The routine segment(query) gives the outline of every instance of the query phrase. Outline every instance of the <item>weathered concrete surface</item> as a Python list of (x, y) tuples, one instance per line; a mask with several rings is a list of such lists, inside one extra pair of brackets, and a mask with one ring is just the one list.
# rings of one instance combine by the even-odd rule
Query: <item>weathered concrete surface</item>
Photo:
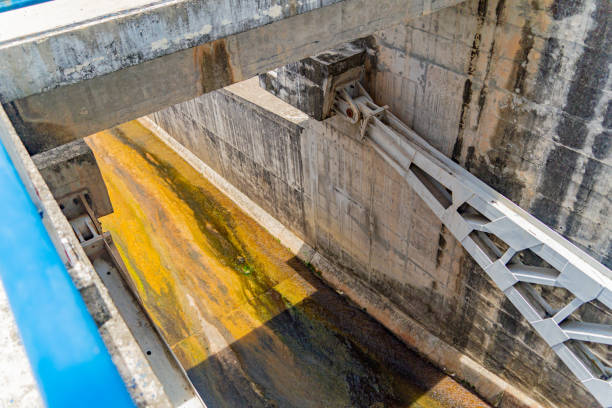
[[(612, 220), (610, 213), (612, 194), (612, 76), (610, 70), (612, 59), (612, 4), (608, 1), (559, 1), (472, 1), (376, 34), (379, 54), (375, 78), (369, 89), (379, 104), (388, 104), (391, 110), (437, 148), (607, 266), (612, 266)], [(479, 323), (479, 331), (459, 324), (456, 343), (470, 355), (480, 356), (484, 366), (494, 370), (503, 367), (509, 378), (518, 383), (538, 382), (533, 391), (562, 406), (595, 406), (575, 385), (562, 386), (568, 373), (543, 350), (544, 345), (532, 336), (510, 305), (475, 274), (460, 277), (458, 283), (466, 287), (459, 294), (467, 305), (465, 315)], [(603, 347), (602, 353), (609, 366), (612, 359), (609, 347)], [(459, 251), (454, 262), (467, 263), (467, 255)], [(436, 232), (425, 233), (425, 240), (436, 241)], [(554, 291), (551, 295), (568, 298), (564, 291)], [(496, 331), (502, 324), (509, 328), (506, 332)], [(499, 305), (496, 313), (482, 313), (497, 310), (485, 305)], [(537, 366), (544, 367), (545, 375), (538, 374)], [(596, 304), (588, 314), (598, 315)]]
[(60, 199), (68, 195), (80, 192), (86, 193), (85, 197), (89, 198), (88, 202), (96, 216), (100, 217), (109, 214), (113, 211), (109, 196), (93, 153), (83, 139), (72, 142), (33, 156), (32, 159), (56, 199)]
[[(402, 71), (400, 71), (400, 80), (395, 80), (387, 84), (380, 84), (380, 77), (389, 71), (398, 68), (402, 70), (415, 68), (411, 66), (404, 66), (395, 61), (390, 61), (389, 53), (395, 51), (389, 49), (393, 47), (384, 38), (381, 40), (380, 36), (384, 34), (378, 34), (373, 41), (366, 41), (379, 50), (377, 70), (370, 74), (370, 79), (375, 78), (376, 80), (369, 84), (371, 89), (383, 98), (383, 103), (392, 104), (394, 109), (398, 109), (405, 116), (406, 111), (405, 108), (413, 109), (420, 109), (421, 115), (414, 119), (420, 121), (426, 119), (430, 121), (432, 125), (444, 127), (433, 134), (434, 137), (443, 138), (435, 140), (438, 145), (449, 140), (455, 141), (452, 152), (447, 149), (445, 153), (458, 162), (458, 157), (459, 151), (462, 147), (465, 123), (458, 122), (459, 132), (456, 134), (452, 133), (444, 135), (444, 131), (449, 123), (454, 123), (448, 118), (445, 110), (437, 112), (428, 105), (428, 101), (423, 99), (429, 97), (440, 97), (439, 104), (449, 104), (449, 106), (444, 106), (445, 109), (451, 107), (453, 98), (448, 96), (448, 84), (441, 80), (441, 76), (434, 76), (433, 79), (425, 79), (428, 88), (433, 93), (440, 94), (431, 96), (425, 94), (422, 100), (408, 92), (407, 94), (401, 93), (406, 90), (401, 87), (403, 80), (410, 82), (405, 78), (401, 78)], [(263, 76), (267, 79), (261, 82), (264, 87), (288, 102), (300, 108), (306, 107), (305, 111), (311, 114), (309, 110), (309, 103), (321, 104), (316, 95), (312, 96), (309, 92), (310, 88), (308, 84), (312, 82), (311, 73), (318, 70), (312, 68), (313, 63), (323, 65), (315, 58), (308, 58), (285, 68), (278, 69)], [(536, 158), (531, 161), (532, 167), (527, 166), (523, 166), (526, 174), (518, 174), (511, 178), (511, 174), (502, 175), (493, 182), (493, 186), (515, 183), (518, 180), (527, 185), (536, 177), (554, 179), (557, 184), (550, 182), (547, 187), (549, 189), (564, 188), (562, 180), (559, 180), (559, 172), (548, 176), (545, 172), (550, 171), (550, 166), (544, 166), (543, 158), (539, 164)], [(495, 171), (495, 166), (501, 165), (502, 169), (510, 171), (512, 169), (511, 165), (515, 159), (508, 155), (503, 155), (497, 158), (498, 162), (489, 162), (486, 165), (481, 162), (478, 169), (471, 169), (478, 175), (482, 174), (483, 179), (487, 182), (491, 183), (491, 174), (482, 170)], [(532, 144), (532, 140), (518, 137), (512, 142), (518, 145), (513, 147), (510, 143), (505, 146), (498, 146), (494, 144), (499, 142), (494, 135), (486, 134), (486, 127), (485, 134), (479, 134), (478, 143), (483, 143), (483, 139), (487, 137), (491, 138), (489, 142), (494, 149), (502, 149), (507, 148), (525, 151)], [(604, 39), (594, 46), (594, 48), (583, 50), (587, 58), (594, 58), (598, 53), (610, 51), (606, 48), (609, 41), (605, 40), (605, 36), (610, 34), (606, 32), (605, 23), (594, 21), (592, 30), (596, 29), (600, 31)], [(600, 184), (604, 187), (604, 191), (610, 192), (610, 183), (609, 178), (604, 175), (591, 172), (583, 176), (590, 185)], [(585, 203), (577, 203), (578, 207), (585, 210), (585, 206), (589, 200), (600, 201), (595, 203), (596, 207), (602, 208), (607, 212), (609, 197), (602, 199), (596, 196), (588, 198), (589, 194), (585, 194), (580, 197), (577, 195), (576, 200), (584, 199)], [(545, 294), (544, 298), (550, 297), (554, 298), (549, 301), (552, 304), (560, 304), (567, 303), (573, 299), (571, 293), (564, 293), (560, 290), (556, 290), (556, 295)], [(559, 80), (554, 73), (541, 74), (536, 80), (535, 78), (536, 86), (541, 86), (537, 81), (546, 81), (556, 84)], [(515, 109), (520, 112), (515, 112), (511, 115), (511, 119), (520, 123), (521, 114), (524, 109), (517, 101), (515, 105), (505, 106), (505, 108), (511, 109)], [(538, 208), (532, 209), (536, 214), (546, 221), (558, 215), (558, 211), (547, 205), (547, 212), (545, 217), (542, 216), (541, 211), (537, 214)], [(610, 362), (609, 347), (600, 345), (591, 345), (591, 347), (598, 350), (598, 353), (604, 356), (603, 360)], [(607, 217), (603, 222), (603, 227), (606, 232), (603, 237), (606, 245), (603, 249), (608, 249), (607, 243), (610, 238), (609, 233), (611, 224)], [(526, 132), (537, 132), (540, 124), (533, 120), (532, 122), (521, 124)], [(593, 68), (592, 73), (602, 75), (607, 78), (607, 67), (597, 66)], [(598, 250), (593, 251), (593, 245), (585, 246), (583, 242), (581, 246), (586, 249), (600, 259), (602, 254)], [(478, 114), (483, 126), (489, 126), (492, 119), (490, 115), (480, 118), (480, 113)], [(602, 222), (597, 223), (595, 226), (588, 222), (587, 225), (582, 225), (586, 229), (590, 228), (598, 231), (602, 226)], [(602, 111), (600, 116), (595, 119), (595, 123), (606, 121), (605, 115), (610, 115), (607, 111), (605, 113)], [(449, 49), (446, 43), (439, 46), (439, 55), (443, 55)], [(488, 91), (486, 89), (481, 94), (481, 98), (478, 104), (485, 104)], [(592, 305), (594, 312), (598, 309), (602, 309), (604, 314), (610, 314), (606, 308), (600, 308), (595, 301)], [(485, 85), (494, 88), (497, 86), (493, 81), (500, 78), (495, 76), (497, 72), (493, 71), (492, 84)], [(466, 78), (465, 86), (471, 87), (475, 86), (470, 78)], [(588, 134), (580, 134), (580, 129), (573, 129), (577, 133), (574, 137), (586, 137)], [(514, 199), (523, 198), (517, 192), (511, 189), (511, 193), (515, 194)], [(317, 83), (322, 83), (329, 82), (330, 78), (325, 79), (318, 79)], [(479, 4), (480, 7), (479, 12), (484, 13), (483, 6), (486, 10), (486, 4)], [(612, 9), (604, 6), (606, 15), (609, 16)], [(455, 107), (458, 113), (462, 109), (468, 109), (468, 107), (461, 107), (458, 105)], [(540, 106), (540, 116), (544, 117), (544, 107)], [(541, 262), (537, 257), (532, 254), (533, 261), (537, 262)], [(497, 55), (493, 55), (488, 57), (495, 60), (500, 57)], [(390, 100), (389, 94), (393, 94), (397, 99), (395, 100)], [(601, 241), (589, 242), (596, 247)], [(476, 147), (471, 145), (471, 154), (474, 154)], [(598, 313), (589, 313), (591, 318), (595, 318)], [(521, 176), (532, 177), (526, 180), (520, 180)], [(596, 13), (595, 18), (606, 19)], [(497, 10), (498, 14), (504, 12), (502, 3), (502, 9)], [(520, 89), (516, 88), (512, 90), (515, 93), (519, 93)], [(546, 191), (545, 194), (553, 194), (555, 191)], [(464, 88), (464, 92), (471, 92), (471, 88), (469, 89)], [(604, 100), (610, 103), (609, 98), (604, 96)], [(570, 173), (574, 170), (570, 168), (565, 171)], [(326, 55), (335, 53), (331, 49)], [(401, 60), (401, 56), (395, 55), (396, 59)], [(560, 159), (557, 154), (552, 160)], [(430, 62), (419, 60), (423, 63), (430, 64)], [(395, 64), (390, 68), (386, 64)], [(374, 54), (374, 49), (367, 54)], [(429, 72), (426, 65), (424, 72)], [(603, 81), (598, 86), (606, 85)], [(470, 96), (464, 93), (463, 96), (469, 98)], [(398, 29), (392, 30), (396, 35)], [(546, 162), (550, 165), (550, 157)], [(449, 20), (443, 23), (449, 25)], [(594, 213), (586, 215), (593, 217)], [(520, 145), (525, 142), (528, 146)], [(602, 238), (597, 234), (596, 239)], [(470, 58), (477, 58), (471, 54)], [(484, 145), (477, 145), (478, 149)], [(603, 108), (607, 107), (604, 101)], [(597, 132), (602, 131), (596, 127)], [(466, 103), (462, 98), (461, 103)], [(498, 322), (503, 326), (503, 321)], [(414, 45), (414, 42), (408, 45), (409, 46)], [(604, 47), (600, 50), (596, 47)], [(499, 25), (504, 23), (498, 21)], [(434, 70), (437, 68), (433, 67), (430, 69)], [(576, 109), (576, 107), (572, 107), (569, 109)], [(606, 270), (609, 276), (610, 271)], [(521, 9), (524, 14), (525, 9)], [(534, 106), (538, 103), (534, 101)], [(481, 105), (480, 109), (485, 109)], [(503, 178), (508, 175), (508, 179)], [(588, 258), (585, 253), (584, 258)], [(577, 103), (576, 99), (572, 102)], [(584, 131), (588, 130), (585, 126)], [(336, 57), (342, 57), (341, 54)], [(283, 84), (279, 87), (277, 84)], [(355, 130), (354, 133), (359, 134)], [(467, 163), (468, 167), (471, 163)], [(603, 179), (599, 178), (601, 175)]]
[[(475, 387), (492, 402), (514, 407), (525, 399), (507, 383), (517, 386), (546, 406), (597, 406), (595, 402), (479, 268), (418, 197), (385, 162), (356, 139), (353, 130), (334, 118), (322, 123), (307, 120), (304, 114), (256, 88), (254, 79), (170, 108), (150, 116), (162, 128), (308, 244), (341, 268), (328, 275), (333, 283), (368, 307), (368, 311), (435, 362), (452, 370)], [(582, 317), (602, 317), (596, 305), (588, 305)], [(419, 330), (405, 321), (418, 321)], [(564, 297), (565, 293), (553, 291), (552, 296)]]
[[(181, 0), (161, 2), (143, 6), (141, 0), (134, 3), (142, 8), (122, 10), (100, 10), (101, 19), (87, 20), (89, 6), (84, 6), (82, 12), (69, 1), (57, 1), (0, 14), (0, 27), (10, 27), (0, 45), (0, 98), (31, 154), (39, 152), (202, 94), (314, 54), (405, 20), (456, 4), (462, 0), (427, 1), (403, 0), (387, 0), (375, 2), (364, 0), (292, 1), (249, 2)], [(32, 27), (28, 20), (39, 21), (45, 13), (60, 14), (68, 7), (74, 8), (78, 18), (59, 27), (49, 27), (49, 31), (23, 32), (18, 26)]]
[(366, 53), (366, 40), (361, 39), (355, 41), (296, 62), (259, 75), (260, 86), (315, 119), (322, 120), (333, 114), (333, 102), (336, 91), (343, 84), (351, 80), (358, 80), (365, 76), (365, 65), (371, 60)]
[(608, 1), (539, 1), (536, 8), (530, 1), (472, 1), (376, 34), (378, 64), (371, 92), (379, 104), (388, 104), (394, 113), (437, 148), (607, 266), (612, 266), (611, 202), (612, 196), (612, 78), (609, 71), (612, 60), (612, 4)]
[(56, 249), (77, 289), (79, 290), (88, 309), (94, 318), (104, 317), (96, 321), (101, 336), (136, 406), (171, 407), (170, 402), (147, 360), (111, 299), (107, 291), (83, 250), (66, 218), (63, 214), (42, 177), (2, 109), (0, 109), (0, 140), (6, 149), (30, 196), (41, 213), (43, 222)]

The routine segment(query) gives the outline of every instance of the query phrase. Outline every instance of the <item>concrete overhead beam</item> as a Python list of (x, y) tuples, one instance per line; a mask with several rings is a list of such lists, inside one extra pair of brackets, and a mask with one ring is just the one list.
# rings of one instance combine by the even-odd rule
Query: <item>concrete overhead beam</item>
[(0, 27), (9, 27), (0, 34), (0, 98), (30, 152), (36, 153), (152, 112), (328, 49), (408, 19), (417, 17), (459, 3), (464, 0), (314, 0), (239, 1), (173, 0), (147, 4), (144, 0), (132, 0), (118, 10), (116, 5), (91, 5), (91, 1), (58, 0), (27, 8), (0, 14)]

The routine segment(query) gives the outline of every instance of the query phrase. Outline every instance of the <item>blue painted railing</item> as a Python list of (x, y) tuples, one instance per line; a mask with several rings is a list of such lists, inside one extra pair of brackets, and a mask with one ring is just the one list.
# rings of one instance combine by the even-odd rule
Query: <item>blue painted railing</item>
[(6, 11), (27, 6), (40, 3), (46, 2), (52, 0), (0, 0), (0, 12)]
[[(35, 377), (44, 400), (48, 407), (134, 407), (124, 384), (115, 367), (93, 320), (50, 239), (39, 214), (3, 145), (0, 142), (0, 275)], [(11, 367), (0, 367), (9, 371)]]

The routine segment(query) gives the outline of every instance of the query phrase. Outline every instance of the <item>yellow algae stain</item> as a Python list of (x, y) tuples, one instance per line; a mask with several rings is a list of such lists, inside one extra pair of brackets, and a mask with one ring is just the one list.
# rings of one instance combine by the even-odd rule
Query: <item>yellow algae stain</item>
[[(232, 206), (230, 201), (215, 189), (186, 163), (176, 156), (168, 163), (169, 149), (136, 123), (129, 123), (116, 129), (95, 134), (87, 141), (97, 157), (115, 210), (113, 214), (102, 218), (102, 225), (114, 235), (129, 272), (146, 307), (157, 324), (161, 324), (161, 314), (167, 320), (183, 322), (178, 333), (167, 333), (171, 343), (180, 342), (185, 334), (194, 334), (201, 330), (200, 318), (194, 311), (201, 310), (220, 321), (234, 310), (242, 308), (251, 316), (247, 327), (237, 327), (233, 324), (222, 325), (228, 330), (233, 342), (286, 309), (286, 305), (269, 296), (262, 296), (277, 284), (296, 273), (284, 263), (292, 256), (266, 234), (252, 234), (258, 226)], [(279, 259), (270, 257), (270, 243), (285, 256)], [(194, 293), (191, 306), (182, 293)], [(300, 299), (305, 296), (288, 293), (289, 298)], [(169, 293), (180, 294), (168, 297)]]
[(324, 285), (279, 242), (163, 143), (137, 122), (131, 122), (92, 136), (86, 141), (95, 153), (115, 211), (101, 220), (103, 227), (112, 233), (138, 296), (206, 403), (211, 407), (262, 406), (331, 407), (342, 406), (431, 408), (440, 406), (433, 397), (406, 377), (411, 368), (397, 361), (416, 359), (401, 343), (361, 311), (353, 307)]
[(210, 355), (215, 354), (210, 352), (209, 347), (202, 344), (207, 342), (206, 341), (203, 335), (197, 334), (187, 337), (174, 345), (171, 348), (185, 370), (188, 370), (195, 367)]
[[(159, 270), (160, 266), (159, 257), (148, 238), (146, 229), (142, 221), (143, 216), (137, 207), (129, 206), (122, 206), (118, 200), (114, 200), (115, 203), (114, 210), (116, 217), (121, 222), (118, 226), (104, 224), (104, 228), (111, 228), (115, 230), (130, 231), (130, 237), (140, 237), (136, 240), (130, 240), (129, 245), (130, 252), (125, 251), (128, 247), (128, 243), (124, 242), (123, 235), (117, 235), (115, 239), (121, 242), (118, 248), (120, 254), (125, 261), (126, 268), (137, 287), (138, 292), (144, 296), (148, 296), (143, 283), (144, 278), (155, 294), (161, 295), (162, 291), (159, 280), (155, 278), (148, 280), (146, 275), (141, 277), (141, 272), (136, 270), (135, 265), (144, 263), (138, 257), (148, 256), (147, 261), (149, 265), (148, 270)], [(122, 195), (117, 185), (122, 181), (108, 174), (104, 174), (106, 184), (110, 197), (118, 197)]]

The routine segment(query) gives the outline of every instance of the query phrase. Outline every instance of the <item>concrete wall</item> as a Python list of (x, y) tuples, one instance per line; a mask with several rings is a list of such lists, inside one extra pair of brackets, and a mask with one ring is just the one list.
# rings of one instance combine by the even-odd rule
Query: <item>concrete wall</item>
[(69, 209), (63, 206), (65, 199), (71, 200), (75, 197), (68, 197), (82, 191), (97, 218), (113, 213), (113, 210), (108, 193), (94, 155), (84, 140), (80, 139), (33, 156), (32, 160), (37, 167), (65, 215)]
[(392, 111), (437, 148), (609, 267), (612, 266), (612, 240), (610, 216), (612, 193), (612, 77), (609, 73), (612, 62), (612, 4), (606, 0), (583, 1), (570, 0), (538, 1), (473, 0), (376, 34), (379, 54), (375, 82), (370, 88), (378, 104), (389, 104)]
[[(333, 118), (325, 122), (310, 120), (293, 108), (261, 100), (274, 97), (257, 88), (256, 82), (243, 83), (164, 110), (151, 116), (155, 122), (212, 168), (348, 274), (348, 285), (376, 316), (403, 338), (410, 329), (403, 328), (393, 320), (400, 316), (415, 320), (426, 335), (420, 333), (414, 337), (441, 339), (446, 345), (432, 347), (431, 340), (409, 342), (424, 352), (431, 348), (429, 356), (443, 366), (445, 360), (459, 360), (466, 354), (480, 365), (482, 372), (467, 379), (492, 401), (498, 398), (506, 406), (518, 406), (516, 398), (489, 392), (491, 378), (483, 366), (542, 401), (565, 406), (581, 401), (587, 406), (595, 405), (589, 394), (573, 379), (572, 375), (520, 317), (503, 295), (474, 263), (418, 197), (384, 161), (342, 129), (343, 123)], [(450, 357), (441, 357), (447, 344), (451, 346)]]
[[(609, 1), (504, 2), (477, 0), (375, 34), (378, 62), (369, 87), (378, 104), (389, 104), (390, 110), (443, 152), (610, 267), (612, 261), (612, 238), (609, 214), (612, 183), (610, 79), (611, 9)], [(456, 359), (467, 355), (486, 371), (494, 372), (547, 406), (597, 406), (595, 402), (427, 208), (390, 167), (363, 145), (336, 118), (320, 123), (282, 112), (282, 108), (264, 105), (257, 91), (234, 88), (204, 96), (154, 114), (152, 119), (186, 147), (307, 242), (352, 275), (354, 288), (366, 288), (387, 302), (384, 310), (370, 311), (381, 316), (407, 316), (422, 324), (423, 330), (457, 351)], [(512, 405), (509, 399), (487, 393), (488, 379), (464, 377), (493, 402)], [(612, 321), (591, 304), (584, 312), (585, 321)], [(436, 362), (436, 347), (417, 341), (413, 343)], [(597, 349), (610, 362), (609, 347)], [(566, 294), (557, 290), (548, 296), (563, 298)]]

